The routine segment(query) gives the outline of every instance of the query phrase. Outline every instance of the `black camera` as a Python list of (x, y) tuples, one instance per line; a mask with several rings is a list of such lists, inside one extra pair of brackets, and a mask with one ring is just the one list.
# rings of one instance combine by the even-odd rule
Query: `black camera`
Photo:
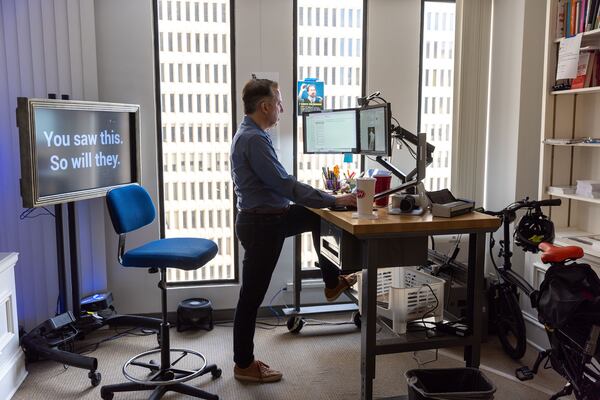
[(402, 212), (408, 212), (413, 210), (418, 206), (416, 197), (412, 195), (408, 194), (401, 197), (399, 207)]
[(422, 195), (414, 194), (408, 194), (403, 193), (392, 195), (392, 209), (396, 211), (395, 213), (411, 213), (415, 210), (417, 210), (426, 206)]

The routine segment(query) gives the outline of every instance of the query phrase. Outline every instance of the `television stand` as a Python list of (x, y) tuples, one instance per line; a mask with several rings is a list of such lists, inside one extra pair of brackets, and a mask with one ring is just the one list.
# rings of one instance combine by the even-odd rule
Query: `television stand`
[[(72, 311), (66, 311), (45, 321), (23, 336), (21, 345), (26, 355), (26, 361), (33, 362), (43, 359), (55, 361), (67, 365), (87, 370), (92, 386), (97, 386), (101, 381), (101, 374), (97, 370), (99, 361), (95, 358), (64, 350), (75, 341), (81, 339), (88, 333), (105, 326), (119, 326), (148, 328), (156, 330), (158, 334), (162, 319), (132, 315), (113, 315), (103, 318), (95, 318), (88, 314), (82, 314), (79, 284), (79, 272), (75, 215), (75, 203), (70, 201), (67, 205), (68, 232), (70, 255), (70, 266)], [(62, 227), (58, 230), (58, 225), (62, 225), (62, 204), (56, 204), (56, 216), (57, 232), (61, 232), (57, 237), (57, 257), (59, 261), (59, 271), (64, 270), (64, 243)], [(66, 294), (63, 290), (65, 286), (65, 274), (59, 274), (60, 299), (59, 307), (65, 307)]]

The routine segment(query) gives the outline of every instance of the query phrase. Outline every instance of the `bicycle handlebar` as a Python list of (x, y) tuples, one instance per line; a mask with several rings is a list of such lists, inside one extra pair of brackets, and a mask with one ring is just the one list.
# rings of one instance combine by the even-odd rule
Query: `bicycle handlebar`
[(558, 206), (562, 203), (561, 199), (547, 199), (538, 201), (534, 200), (530, 200), (526, 199), (519, 201), (513, 203), (503, 209), (499, 211), (495, 211), (483, 210), (482, 212), (489, 215), (496, 216), (500, 216), (507, 212), (513, 212), (518, 210), (522, 208), (538, 208), (544, 206)]
[(539, 201), (539, 205), (542, 206), (557, 206), (561, 205), (562, 202), (561, 199), (545, 199), (547, 200), (543, 200)]

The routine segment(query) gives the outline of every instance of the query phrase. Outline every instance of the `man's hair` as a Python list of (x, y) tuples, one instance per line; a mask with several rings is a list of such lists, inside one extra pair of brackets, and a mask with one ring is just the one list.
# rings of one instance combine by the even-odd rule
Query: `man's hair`
[(271, 99), (275, 97), (275, 92), (278, 88), (278, 83), (268, 79), (250, 79), (245, 85), (242, 92), (242, 97), (244, 105), (244, 114), (253, 114), (257, 109), (260, 102), (266, 99)]

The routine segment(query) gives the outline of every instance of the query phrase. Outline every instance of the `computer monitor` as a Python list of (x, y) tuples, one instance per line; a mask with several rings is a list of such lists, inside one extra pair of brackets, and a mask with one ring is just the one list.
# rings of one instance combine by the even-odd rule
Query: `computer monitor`
[(33, 99), (18, 97), (17, 120), (19, 132), (21, 171), (21, 194), (24, 207), (29, 208), (57, 204), (103, 196), (112, 187), (141, 182), (139, 105), (114, 103), (67, 100)]
[(358, 114), (356, 109), (340, 109), (338, 110), (332, 110), (303, 113), (303, 141), (304, 153), (309, 154), (315, 154), (319, 153), (324, 154), (357, 153), (358, 149), (357, 143), (358, 139)]
[(365, 155), (369, 155), (390, 156), (390, 125), (391, 111), (389, 102), (370, 106), (363, 107), (359, 109), (359, 153)]

